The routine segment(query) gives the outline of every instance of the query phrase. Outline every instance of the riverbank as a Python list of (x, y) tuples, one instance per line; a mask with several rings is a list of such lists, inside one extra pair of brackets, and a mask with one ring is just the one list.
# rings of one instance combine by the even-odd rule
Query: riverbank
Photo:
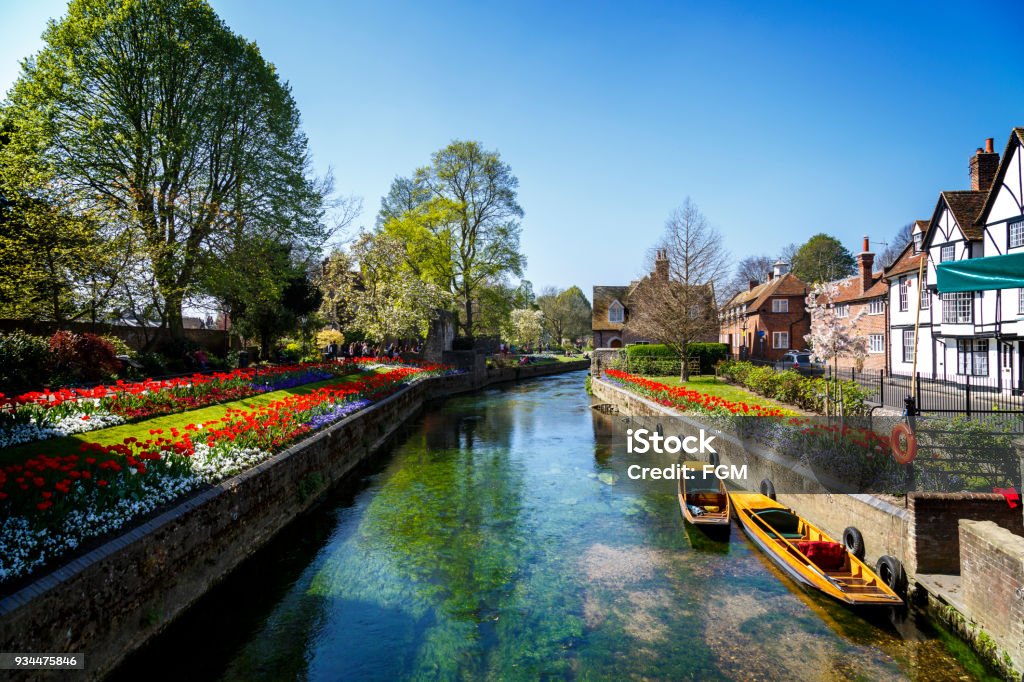
[[(908, 579), (908, 598), (953, 630), (1006, 679), (1018, 680), (1024, 664), (1024, 634), (1002, 622), (1020, 622), (1018, 589), (1022, 580), (1020, 559), (1024, 556), (1021, 510), (1009, 507), (1002, 495), (982, 493), (912, 493), (902, 500), (867, 494), (824, 494), (824, 490), (810, 493), (779, 492), (776, 498), (838, 539), (846, 527), (855, 526), (863, 535), (866, 559), (872, 566), (883, 553), (901, 561)], [(806, 489), (812, 483), (798, 463), (781, 454), (743, 442), (732, 435), (715, 430), (718, 459), (724, 465), (747, 465), (750, 473), (745, 489), (757, 491), (760, 480), (772, 480), (777, 491)], [(693, 435), (705, 427), (699, 417), (689, 416), (600, 378), (591, 377), (593, 397), (632, 419), (632, 423), (669, 434), (668, 421), (684, 435)], [(991, 587), (997, 572), (1005, 579)], [(990, 538), (997, 536), (1003, 540), (1004, 548)], [(970, 595), (975, 599), (973, 607), (965, 596)], [(1021, 540), (1012, 544), (1007, 537)]]
[[(99, 679), (127, 654), (152, 637), (287, 524), (316, 504), (322, 495), (361, 462), (374, 454), (405, 421), (419, 413), (427, 401), (476, 390), (494, 384), (587, 369), (588, 360), (480, 371), (475, 357), (467, 373), (422, 380), (272, 457), (252, 469), (202, 491), (152, 519), (40, 578), (0, 601), (0, 651), (81, 652), (86, 655), (86, 670), (68, 674), (79, 679)], [(27, 674), (13, 679), (31, 679)]]

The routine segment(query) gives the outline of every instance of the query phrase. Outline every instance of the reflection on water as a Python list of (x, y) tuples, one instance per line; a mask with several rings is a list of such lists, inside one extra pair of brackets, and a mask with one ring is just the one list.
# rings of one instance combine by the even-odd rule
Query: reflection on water
[(398, 445), (358, 482), (338, 489), (323, 507), (296, 522), (116, 674), (118, 679), (152, 678), (155, 669), (169, 677), (240, 680), (431, 679), (733, 679), (737, 680), (970, 679), (985, 672), (961, 647), (955, 656), (937, 633), (908, 621), (869, 622), (842, 607), (798, 590), (752, 547), (737, 528), (725, 539), (704, 538), (697, 529), (684, 527), (673, 490), (623, 486), (611, 473), (616, 455), (606, 417), (589, 409), (581, 372), (449, 400), (410, 425)]

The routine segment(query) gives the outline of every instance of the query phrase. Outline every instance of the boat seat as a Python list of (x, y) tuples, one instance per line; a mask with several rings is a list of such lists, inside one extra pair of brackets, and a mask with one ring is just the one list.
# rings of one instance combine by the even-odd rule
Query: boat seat
[(752, 512), (762, 520), (777, 534), (782, 538), (791, 539), (800, 539), (804, 536), (800, 531), (800, 518), (787, 510), (773, 508)]

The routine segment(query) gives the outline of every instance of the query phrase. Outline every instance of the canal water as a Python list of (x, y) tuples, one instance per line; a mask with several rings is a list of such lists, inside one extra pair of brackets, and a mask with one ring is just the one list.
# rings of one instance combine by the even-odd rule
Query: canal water
[(727, 541), (712, 541), (684, 524), (671, 491), (620, 487), (605, 417), (590, 408), (582, 373), (572, 373), (446, 400), (409, 423), (391, 449), (336, 491), (314, 512), (298, 520), (114, 674), (114, 679), (263, 680), (535, 679), (796, 680), (966, 680), (986, 677), (985, 668), (958, 641), (914, 616), (882, 614), (870, 620), (793, 585), (734, 528)]

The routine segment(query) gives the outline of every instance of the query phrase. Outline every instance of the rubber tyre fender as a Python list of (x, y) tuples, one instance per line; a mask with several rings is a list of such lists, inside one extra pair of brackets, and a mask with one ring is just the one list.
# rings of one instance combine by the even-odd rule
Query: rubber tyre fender
[[(903, 421), (894, 426), (891, 434), (890, 443), (894, 460), (898, 463), (902, 465), (910, 464), (916, 458), (917, 452), (917, 442), (916, 435), (912, 427)], [(906, 441), (906, 449), (901, 444), (901, 435), (905, 437)]]
[(879, 577), (888, 587), (901, 596), (905, 596), (907, 585), (907, 578), (901, 562), (897, 559), (888, 555), (881, 555), (876, 563), (876, 573)]
[(776, 500), (776, 492), (773, 484), (771, 480), (766, 478), (761, 481), (759, 486), (759, 490), (761, 494), (773, 500)]
[(843, 544), (850, 553), (858, 559), (863, 560), (865, 553), (865, 545), (863, 537), (860, 531), (855, 527), (847, 527), (843, 532), (842, 538)]
[(719, 466), (720, 462), (719, 455), (715, 452), (711, 452), (708, 456), (708, 463), (715, 467)]

